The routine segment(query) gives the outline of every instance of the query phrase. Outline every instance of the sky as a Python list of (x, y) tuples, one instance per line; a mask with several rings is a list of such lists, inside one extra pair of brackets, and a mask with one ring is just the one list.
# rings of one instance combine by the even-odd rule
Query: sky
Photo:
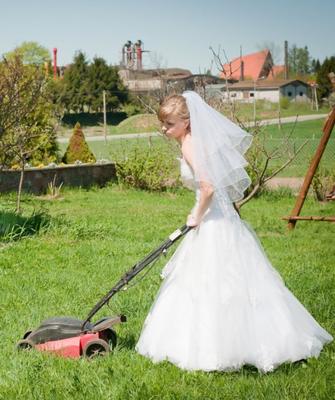
[(218, 70), (213, 62), (210, 46), (225, 60), (224, 51), (229, 59), (238, 57), (242, 48), (242, 54), (249, 54), (260, 50), (270, 43), (277, 48), (274, 55), (276, 63), (283, 63), (283, 49), (285, 40), (300, 47), (308, 46), (311, 56), (323, 61), (325, 57), (335, 55), (335, 47), (334, 43), (335, 29), (334, 24), (335, 0), (185, 0), (109, 0), (29, 0), (0, 0), (0, 55), (13, 49), (25, 41), (35, 41), (51, 51), (55, 46), (58, 50), (58, 65), (65, 65), (72, 62), (75, 52), (79, 50), (84, 52), (90, 62), (95, 56), (103, 57), (109, 64), (116, 65), (121, 61), (121, 48), (128, 39), (134, 42), (141, 38), (147, 51), (143, 57), (143, 63), (146, 68), (163, 67), (161, 68), (176, 67), (188, 69), (195, 74), (202, 73), (210, 69), (213, 74), (217, 74)]

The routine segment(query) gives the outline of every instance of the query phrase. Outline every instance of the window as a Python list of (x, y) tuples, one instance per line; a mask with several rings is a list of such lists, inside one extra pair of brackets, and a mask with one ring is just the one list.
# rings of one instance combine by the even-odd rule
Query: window
[(287, 93), (290, 98), (292, 96), (292, 92), (291, 91), (287, 91), (289, 92)]
[(303, 92), (299, 92), (299, 95), (302, 96), (303, 96)]
[(250, 92), (249, 95), (250, 97), (254, 97), (254, 93)]

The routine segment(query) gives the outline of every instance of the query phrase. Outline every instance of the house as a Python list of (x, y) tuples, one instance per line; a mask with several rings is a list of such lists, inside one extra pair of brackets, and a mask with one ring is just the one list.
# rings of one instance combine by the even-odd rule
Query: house
[(228, 91), (230, 100), (233, 100), (245, 102), (252, 102), (255, 100), (267, 100), (271, 102), (279, 102), (280, 98), (284, 96), (292, 101), (303, 102), (309, 101), (310, 93), (310, 85), (300, 80), (293, 79), (291, 80), (274, 80), (262, 79), (264, 80), (246, 81), (242, 81), (225, 85), (226, 84), (216, 85), (209, 85), (206, 87), (209, 98), (210, 97), (220, 96), (221, 98), (228, 99)]
[(266, 79), (274, 79), (278, 74), (282, 74), (284, 71), (284, 66), (280, 65), (276, 66), (274, 64), (270, 50), (267, 49), (254, 53), (238, 57), (234, 59), (228, 63), (224, 64), (223, 68), (225, 72), (220, 74), (221, 78), (225, 78), (232, 79), (240, 81), (249, 80)]

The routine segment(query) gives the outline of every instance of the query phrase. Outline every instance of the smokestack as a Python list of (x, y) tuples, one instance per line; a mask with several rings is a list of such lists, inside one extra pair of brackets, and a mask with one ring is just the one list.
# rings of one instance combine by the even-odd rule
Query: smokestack
[(142, 41), (140, 40), (138, 40), (136, 44), (136, 55), (137, 65), (137, 69), (140, 70), (142, 69)]
[(286, 80), (289, 79), (289, 75), (288, 58), (288, 42), (287, 39), (284, 43), (284, 65), (284, 77)]
[(244, 62), (245, 61), (241, 60), (240, 69), (240, 80), (243, 81), (244, 81)]
[(57, 77), (57, 48), (53, 48), (53, 71), (54, 79), (58, 78)]

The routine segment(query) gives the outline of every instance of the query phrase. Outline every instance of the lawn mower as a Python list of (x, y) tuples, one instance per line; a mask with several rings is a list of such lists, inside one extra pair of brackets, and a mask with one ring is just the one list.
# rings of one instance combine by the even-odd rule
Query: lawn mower
[(68, 317), (56, 317), (45, 320), (37, 329), (28, 331), (24, 334), (22, 339), (17, 344), (17, 348), (21, 350), (36, 349), (40, 351), (45, 351), (55, 353), (63, 357), (76, 358), (83, 356), (90, 358), (100, 355), (104, 355), (110, 352), (116, 346), (117, 338), (116, 332), (113, 328), (117, 323), (126, 322), (126, 317), (122, 315), (111, 317), (106, 317), (101, 319), (95, 323), (91, 322), (92, 317), (117, 293), (121, 290), (126, 288), (129, 282), (147, 266), (151, 264), (163, 254), (166, 254), (168, 248), (189, 231), (191, 227), (185, 225), (172, 233), (163, 243), (125, 273), (115, 285), (91, 310), (85, 320), (81, 320)]

